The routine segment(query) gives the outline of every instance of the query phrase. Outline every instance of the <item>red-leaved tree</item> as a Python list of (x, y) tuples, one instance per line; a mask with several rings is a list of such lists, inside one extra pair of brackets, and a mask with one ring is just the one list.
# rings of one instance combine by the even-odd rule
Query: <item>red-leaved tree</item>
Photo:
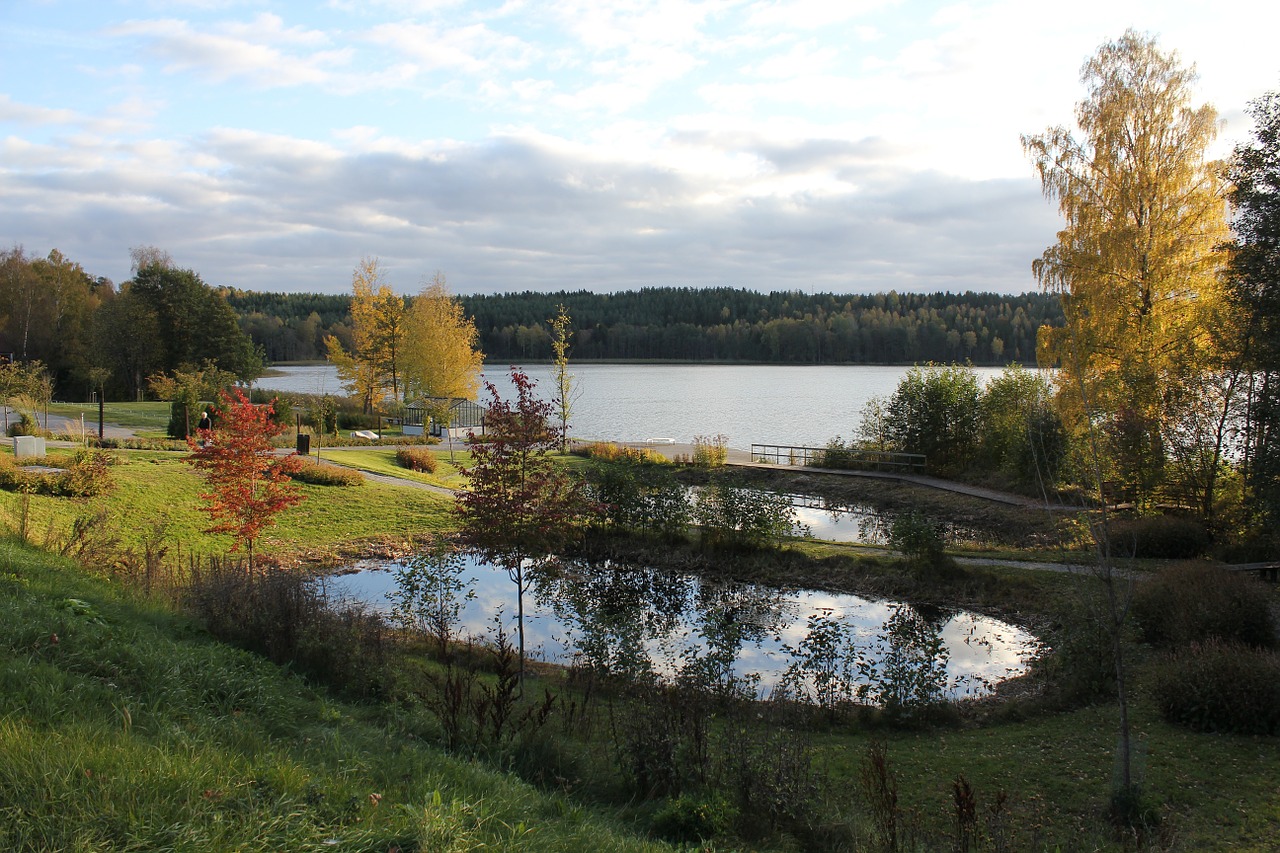
[(263, 530), (275, 523), (274, 515), (300, 502), (303, 497), (288, 476), (302, 464), (298, 455), (276, 456), (270, 440), (285, 428), (272, 420), (275, 403), (255, 407), (238, 388), (230, 392), (220, 391), (220, 404), (214, 408), (216, 428), (197, 430), (197, 436), (187, 438), (191, 453), (188, 462), (201, 471), (210, 490), (200, 495), (206, 504), (203, 508), (214, 522), (205, 532), (231, 534), (234, 539), (232, 552), (245, 544), (252, 569), (254, 544)]
[(484, 384), (491, 399), (484, 421), (484, 434), (470, 436), (473, 464), (462, 471), (469, 479), (469, 488), (458, 495), (457, 508), (463, 542), (486, 559), (505, 567), (518, 590), (518, 629), (522, 680), (524, 663), (523, 597), (526, 586), (525, 563), (541, 560), (559, 551), (581, 534), (583, 518), (590, 506), (577, 482), (547, 455), (560, 445), (560, 431), (551, 423), (552, 405), (534, 395), (534, 382), (523, 372), (513, 366), (510, 376), (517, 393), (514, 402), (504, 401), (491, 381)]

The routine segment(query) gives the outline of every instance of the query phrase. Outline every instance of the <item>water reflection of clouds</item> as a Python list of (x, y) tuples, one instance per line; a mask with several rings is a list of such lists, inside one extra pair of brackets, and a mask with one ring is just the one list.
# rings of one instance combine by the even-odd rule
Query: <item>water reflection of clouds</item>
[[(693, 650), (705, 658), (730, 642), (734, 672), (740, 677), (759, 676), (761, 691), (768, 692), (776, 685), (792, 660), (783, 647), (797, 648), (806, 637), (810, 615), (824, 611), (850, 631), (855, 646), (870, 653), (883, 649), (883, 627), (900, 603), (820, 591), (778, 591), (743, 585), (701, 584), (695, 579), (627, 568), (594, 570), (577, 564), (564, 577), (537, 585), (525, 596), (527, 649), (546, 660), (566, 662), (589, 640), (595, 650), (618, 656), (633, 648), (643, 650), (657, 673), (670, 676)], [(933, 613), (949, 655), (947, 672), (959, 695), (984, 692), (984, 686), (1023, 672), (1037, 645), (1035, 638), (1016, 627), (976, 613)], [(466, 603), (460, 621), (461, 633), (483, 638), (492, 634), (494, 616), (501, 611), (505, 630), (513, 636), (516, 630), (516, 587), (504, 570), (471, 561), (467, 575), (475, 578), (473, 599)], [(380, 609), (390, 609), (388, 594), (396, 590), (395, 573), (380, 564), (361, 564), (361, 571), (326, 581), (331, 589)], [(592, 612), (580, 612), (596, 596), (627, 592), (628, 607), (611, 609), (609, 618), (593, 620)], [(703, 638), (711, 634), (712, 646)]]
[(810, 537), (827, 541), (882, 545), (888, 543), (882, 515), (870, 509), (848, 508), (827, 509), (797, 505), (794, 510), (797, 523), (808, 529)]

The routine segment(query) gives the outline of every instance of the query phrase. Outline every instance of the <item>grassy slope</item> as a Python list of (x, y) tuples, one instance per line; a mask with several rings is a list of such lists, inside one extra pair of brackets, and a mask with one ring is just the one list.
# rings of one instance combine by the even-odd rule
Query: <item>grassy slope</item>
[(134, 602), (106, 583), (88, 578), (65, 562), (6, 540), (0, 542), (0, 850), (436, 850), (507, 849), (573, 851), (658, 849), (572, 804), (364, 721), (360, 709), (321, 697), (267, 662), (210, 640), (185, 620)]

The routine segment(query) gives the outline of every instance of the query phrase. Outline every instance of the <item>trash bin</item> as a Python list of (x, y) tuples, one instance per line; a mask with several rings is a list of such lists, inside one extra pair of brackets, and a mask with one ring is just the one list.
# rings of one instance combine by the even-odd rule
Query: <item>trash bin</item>
[(305, 456), (309, 455), (310, 443), (310, 434), (299, 434), (297, 437), (296, 449), (298, 454)]

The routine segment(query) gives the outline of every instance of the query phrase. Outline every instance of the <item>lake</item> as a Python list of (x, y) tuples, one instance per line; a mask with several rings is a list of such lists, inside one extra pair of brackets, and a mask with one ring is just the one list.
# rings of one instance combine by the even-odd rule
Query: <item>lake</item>
[[(946, 673), (952, 697), (983, 694), (996, 682), (1024, 673), (1039, 644), (1033, 636), (1015, 626), (979, 614), (955, 610), (913, 611), (909, 605), (830, 592), (776, 589), (741, 583), (703, 581), (693, 576), (646, 567), (573, 562), (545, 575), (536, 575), (526, 599), (526, 644), (532, 655), (555, 663), (584, 662), (611, 670), (649, 666), (659, 675), (670, 675), (692, 653), (724, 664), (740, 677), (755, 677), (763, 694), (776, 686), (793, 658), (787, 650), (801, 648), (816, 613), (839, 624), (843, 636), (874, 658), (887, 653), (886, 622), (900, 609), (920, 620), (941, 640), (947, 652)], [(484, 640), (499, 613), (508, 632), (515, 633), (516, 588), (505, 571), (468, 557), (463, 578), (472, 578), (473, 599), (467, 603), (460, 618), (460, 632)], [(357, 565), (355, 572), (324, 580), (331, 595), (353, 599), (385, 611), (391, 607), (387, 595), (397, 589), (394, 563), (368, 561)]]
[[(821, 446), (837, 434), (847, 439), (853, 435), (864, 405), (871, 397), (889, 397), (909, 368), (901, 366), (827, 365), (601, 364), (570, 364), (580, 393), (573, 406), (570, 436), (590, 440), (641, 441), (659, 437), (687, 444), (696, 436), (725, 435), (729, 447), (748, 451), (752, 443)], [(306, 394), (344, 394), (332, 364), (279, 367), (255, 383), (259, 388)], [(504, 366), (486, 365), (485, 373), (505, 399), (514, 395)], [(551, 365), (539, 364), (526, 368), (548, 399), (551, 393)], [(974, 368), (982, 383), (1002, 372), (998, 368)]]

